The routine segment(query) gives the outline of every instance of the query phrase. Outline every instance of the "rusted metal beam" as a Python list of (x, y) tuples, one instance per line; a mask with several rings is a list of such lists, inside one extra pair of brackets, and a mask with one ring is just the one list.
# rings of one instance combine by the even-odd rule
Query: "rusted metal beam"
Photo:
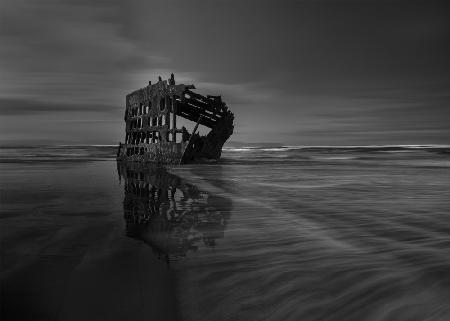
[(224, 112), (225, 112), (224, 104), (221, 99), (221, 96), (212, 96), (208, 95), (208, 97), (205, 97), (199, 94), (193, 92), (187, 89), (184, 93), (190, 95), (191, 99), (197, 100), (204, 104), (205, 108), (210, 109), (212, 112), (220, 114)]
[(191, 97), (192, 98), (187, 98), (186, 96), (185, 101), (185, 102), (193, 105), (199, 108), (206, 109), (204, 110), (209, 110), (212, 112), (216, 111), (215, 110), (214, 107), (210, 104), (204, 102), (200, 100), (195, 99)]
[(210, 108), (205, 108), (204, 104), (200, 103), (198, 103), (198, 101), (187, 98), (177, 98), (176, 101), (177, 101), (179, 110), (181, 110), (185, 109), (189, 111), (196, 111), (203, 114), (206, 116), (214, 118), (221, 118), (221, 114), (217, 114)]
[(185, 98), (183, 103), (182, 104), (180, 100), (180, 108), (186, 108), (192, 110), (194, 110), (203, 114), (206, 116), (213, 118), (217, 120), (217, 119), (222, 117), (222, 114), (214, 112), (214, 110), (210, 108), (204, 108), (203, 104), (198, 104), (198, 102), (196, 101), (191, 99)]
[(182, 114), (180, 113), (191, 115), (195, 117), (195, 121), (201, 114), (205, 119), (211, 120), (213, 122), (217, 122), (220, 118), (213, 115), (204, 111), (204, 110), (197, 108), (194, 107), (188, 104), (183, 104), (178, 107), (180, 107), (177, 113), (178, 114)]
[[(180, 113), (179, 116), (183, 117), (188, 120), (195, 122), (202, 115), (198, 113)], [(206, 117), (202, 117), (200, 124), (205, 126), (209, 128), (213, 128), (216, 124), (216, 122)]]
[[(212, 113), (217, 116), (220, 117), (227, 113), (228, 109), (221, 99), (221, 96), (209, 96), (207, 98), (199, 94), (193, 92), (187, 89), (184, 93), (184, 98), (186, 102), (196, 107), (201, 108)], [(189, 98), (185, 96), (189, 94)]]
[(198, 119), (196, 124), (192, 132), (190, 137), (189, 138), (188, 143), (185, 150), (184, 150), (181, 158), (180, 159), (179, 164), (181, 164), (184, 158), (184, 156), (186, 152), (189, 148), (193, 137), (197, 130), (201, 120), (202, 120), (203, 116), (200, 116)]
[(214, 103), (213, 102), (213, 100), (206, 97), (200, 94), (194, 92), (188, 89), (184, 93), (194, 98), (202, 101), (208, 104)]
[[(191, 114), (184, 113), (180, 113), (179, 116), (183, 117), (188, 120), (195, 122), (202, 115), (197, 113), (195, 114), (191, 113)], [(205, 126), (209, 128), (214, 128), (214, 127), (216, 123), (213, 121), (205, 117), (202, 117), (200, 124)]]

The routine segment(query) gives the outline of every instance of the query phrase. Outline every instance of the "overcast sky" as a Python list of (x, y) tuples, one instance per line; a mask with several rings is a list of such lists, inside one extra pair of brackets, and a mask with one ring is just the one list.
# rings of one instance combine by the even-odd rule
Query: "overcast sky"
[(444, 1), (264, 1), (215, 1), (83, 0), (1, 0), (0, 5), (0, 144), (43, 144), (47, 143), (88, 144), (113, 144), (124, 139), (123, 111), (126, 94), (155, 80), (160, 75), (166, 80), (173, 71), (177, 82), (194, 83), (201, 94), (221, 94), (236, 117), (235, 133), (230, 140), (246, 142), (277, 142), (293, 145), (334, 145), (450, 143), (450, 1)]

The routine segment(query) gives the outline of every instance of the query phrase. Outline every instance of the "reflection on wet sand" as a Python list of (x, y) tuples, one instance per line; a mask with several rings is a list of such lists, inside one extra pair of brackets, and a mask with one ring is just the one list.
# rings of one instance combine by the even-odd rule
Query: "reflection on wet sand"
[(0, 222), (1, 262), (0, 266), (1, 320), (63, 320), (68, 321), (101, 320), (303, 320), (450, 320), (450, 223), (448, 219), (450, 178), (448, 154), (420, 150), (396, 153), (356, 151), (306, 151), (289, 149), (280, 152), (264, 151), (240, 152), (218, 164), (192, 165), (174, 168), (172, 172), (119, 165), (122, 184), (117, 184), (117, 163), (113, 161), (45, 161), (33, 163), (0, 163), (2, 167)]
[(168, 262), (184, 257), (190, 251), (197, 251), (200, 246), (214, 247), (217, 240), (223, 238), (227, 220), (229, 219), (231, 202), (226, 199), (198, 189), (196, 186), (162, 168), (155, 168), (144, 164), (119, 162), (118, 167), (119, 178), (124, 181), (124, 191), (125, 195), (123, 205), (127, 236), (143, 241), (150, 246), (160, 259), (164, 259)]

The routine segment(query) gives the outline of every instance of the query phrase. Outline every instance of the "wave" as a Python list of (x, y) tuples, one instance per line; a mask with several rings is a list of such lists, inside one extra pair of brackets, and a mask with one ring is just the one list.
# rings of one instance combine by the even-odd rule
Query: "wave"
[[(409, 156), (422, 160), (430, 155), (441, 157), (444, 161), (450, 154), (450, 145), (377, 145), (355, 146), (291, 146), (287, 145), (279, 146), (257, 146), (223, 147), (223, 161), (228, 163), (233, 161), (270, 162), (327, 161), (374, 160), (378, 162), (398, 158), (402, 161)], [(0, 146), (0, 162), (19, 162), (85, 160), (112, 159), (116, 157), (117, 145), (99, 144), (91, 145), (63, 145), (21, 146)], [(442, 163), (438, 166), (447, 166), (447, 163)]]
[(115, 145), (45, 145), (40, 146), (4, 146), (0, 147), (0, 162), (3, 163), (26, 162), (45, 162), (78, 161), (108, 159), (115, 158), (117, 146)]
[(450, 150), (450, 145), (438, 144), (429, 144), (427, 145), (346, 145), (341, 146), (321, 145), (313, 146), (301, 145), (297, 146), (291, 145), (276, 146), (272, 147), (260, 146), (253, 146), (249, 147), (245, 146), (236, 148), (232, 147), (226, 147), (222, 150), (235, 152), (240, 151), (274, 151), (272, 152), (281, 151), (299, 150), (322, 151), (326, 150), (333, 151), (331, 150), (343, 151), (382, 151), (393, 152), (397, 151), (418, 150)]
[(24, 145), (18, 144), (16, 145), (0, 145), (0, 149), (7, 149), (24, 148), (29, 149), (50, 148), (79, 148), (98, 147), (112, 147), (117, 148), (119, 144), (46, 144), (28, 145)]
[(359, 159), (358, 157), (348, 156), (331, 156), (327, 157), (323, 156), (324, 157), (311, 157), (311, 159), (318, 160), (348, 160)]

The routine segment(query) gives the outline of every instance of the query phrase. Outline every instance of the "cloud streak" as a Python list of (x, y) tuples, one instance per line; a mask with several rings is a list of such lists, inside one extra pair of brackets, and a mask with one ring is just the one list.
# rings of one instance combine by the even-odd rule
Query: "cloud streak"
[[(284, 1), (282, 5), (275, 1), (166, 1), (162, 2), (138, 0), (125, 1), (51, 0), (37, 2), (30, 0), (5, 0), (0, 4), (0, 115), (15, 123), (25, 116), (57, 114), (62, 120), (78, 112), (77, 123), (85, 121), (84, 128), (94, 135), (78, 137), (75, 129), (62, 132), (60, 127), (45, 121), (47, 135), (51, 136), (52, 130), (64, 140), (88, 139), (87, 143), (106, 143), (122, 135), (122, 127), (113, 128), (101, 119), (121, 119), (125, 95), (161, 75), (165, 77), (174, 71), (178, 82), (195, 83), (202, 93), (221, 94), (236, 115), (236, 141), (284, 141), (291, 144), (328, 144), (328, 140), (347, 142), (351, 131), (366, 141), (361, 143), (377, 143), (377, 136), (356, 134), (366, 130), (383, 139), (402, 137), (403, 143), (413, 143), (423, 134), (427, 139), (443, 141), (450, 135), (449, 87), (450, 57), (450, 4), (438, 1)], [(16, 137), (36, 136), (44, 121), (40, 117), (26, 129)], [(394, 128), (403, 134), (392, 134)]]
[[(48, 103), (39, 101), (31, 100), (0, 98), (0, 116), (24, 116), (49, 113), (65, 113), (69, 112), (92, 113), (96, 113), (101, 112), (111, 113), (111, 106), (107, 105), (94, 105), (80, 104), (82, 105), (74, 104)], [(116, 107), (117, 110), (122, 111), (122, 107)]]

